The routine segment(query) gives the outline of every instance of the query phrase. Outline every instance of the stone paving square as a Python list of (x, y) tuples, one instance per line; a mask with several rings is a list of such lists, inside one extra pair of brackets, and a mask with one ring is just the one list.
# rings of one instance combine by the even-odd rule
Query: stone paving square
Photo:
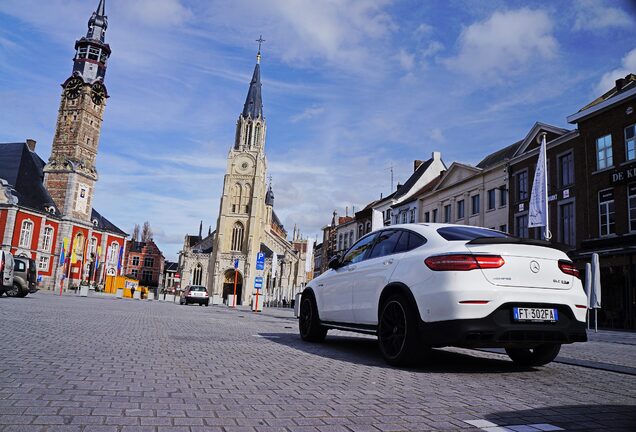
[[(329, 432), (460, 430), (575, 430), (632, 431), (636, 429), (636, 380), (632, 339), (618, 335), (595, 336), (593, 342), (563, 349), (570, 361), (533, 369), (521, 369), (499, 353), (460, 349), (435, 350), (431, 363), (411, 369), (390, 368), (383, 362), (373, 338), (331, 331), (324, 344), (302, 343), (297, 333), (297, 323), (289, 310), (266, 310), (259, 314), (222, 307), (181, 306), (164, 302), (123, 300), (94, 295), (87, 298), (39, 293), (21, 299), (0, 297), (0, 432), (223, 432), (242, 431)], [(572, 363), (587, 361), (585, 367)]]

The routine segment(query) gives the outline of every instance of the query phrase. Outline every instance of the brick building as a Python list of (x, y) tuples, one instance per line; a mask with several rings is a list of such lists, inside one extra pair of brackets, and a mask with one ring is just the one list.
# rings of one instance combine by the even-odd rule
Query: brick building
[[(87, 35), (76, 41), (72, 75), (64, 82), (51, 154), (46, 164), (35, 152), (36, 141), (0, 144), (0, 232), (3, 249), (36, 260), (41, 281), (40, 289), (56, 289), (79, 285), (80, 280), (101, 283), (106, 275), (115, 275), (118, 271), (118, 263), (127, 235), (93, 208), (94, 187), (97, 180), (96, 162), (99, 139), (107, 96), (104, 80), (107, 61), (112, 50), (105, 42), (105, 33), (108, 25), (102, 0), (89, 20)], [(70, 256), (70, 248), (74, 250), (76, 259), (70, 264), (68, 258), (64, 266), (59, 265), (59, 257), (65, 238), (67, 242), (66, 257)]]
[(146, 242), (132, 241), (128, 242), (126, 246), (125, 274), (139, 280), (141, 285), (151, 288), (156, 290), (161, 284), (163, 274), (165, 257), (152, 239)]

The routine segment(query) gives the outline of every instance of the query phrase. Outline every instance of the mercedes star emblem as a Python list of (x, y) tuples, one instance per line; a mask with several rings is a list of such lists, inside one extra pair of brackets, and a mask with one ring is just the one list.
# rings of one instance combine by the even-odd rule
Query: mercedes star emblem
[(540, 266), (538, 262), (533, 260), (533, 261), (530, 262), (530, 268), (533, 273), (538, 273), (540, 270)]

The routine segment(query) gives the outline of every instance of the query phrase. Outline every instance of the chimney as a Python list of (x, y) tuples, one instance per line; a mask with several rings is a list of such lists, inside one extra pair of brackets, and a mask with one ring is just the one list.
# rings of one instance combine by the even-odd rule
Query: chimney
[(346, 206), (345, 213), (345, 217), (348, 217), (348, 206)]
[(423, 161), (421, 160), (414, 160), (414, 173), (423, 163)]
[(36, 141), (32, 139), (27, 139), (26, 142), (27, 147), (28, 147), (31, 152), (35, 152), (36, 145)]
[(433, 151), (435, 152), (432, 152), (432, 158), (437, 161), (441, 159), (441, 152), (437, 151)]

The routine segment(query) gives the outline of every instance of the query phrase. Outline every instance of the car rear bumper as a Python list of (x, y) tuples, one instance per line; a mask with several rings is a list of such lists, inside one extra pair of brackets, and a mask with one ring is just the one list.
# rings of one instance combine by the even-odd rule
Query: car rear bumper
[(188, 303), (197, 303), (204, 304), (209, 302), (209, 297), (185, 297), (185, 301)]
[[(483, 347), (505, 347), (518, 346), (531, 347), (546, 343), (555, 343), (564, 344), (587, 341), (586, 324), (577, 320), (568, 306), (549, 304), (508, 303), (501, 306), (496, 310), (484, 318), (448, 320), (449, 321), (428, 322), (420, 321), (420, 332), (423, 343), (432, 347), (455, 346), (472, 348)], [(556, 308), (559, 314), (558, 321), (553, 323), (515, 322), (513, 318), (513, 306)]]

